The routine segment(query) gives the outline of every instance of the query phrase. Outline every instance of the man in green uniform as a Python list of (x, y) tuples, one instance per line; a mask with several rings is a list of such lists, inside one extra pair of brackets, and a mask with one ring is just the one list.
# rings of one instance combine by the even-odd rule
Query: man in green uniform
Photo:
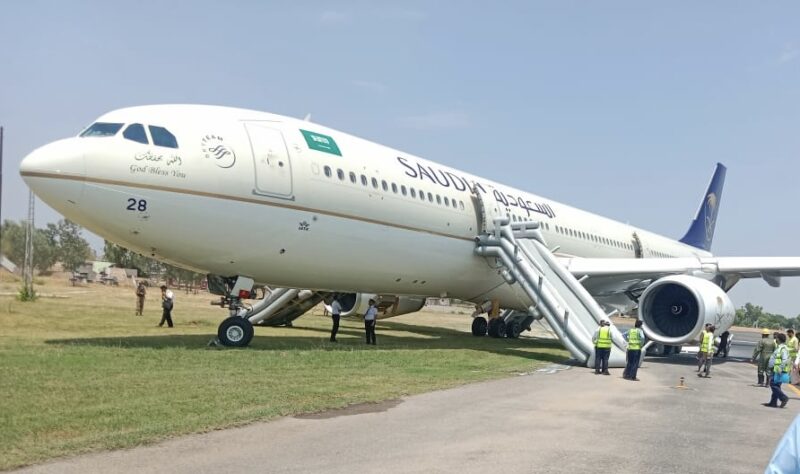
[(774, 338), (770, 337), (771, 334), (769, 329), (762, 329), (762, 338), (755, 347), (752, 358), (753, 362), (757, 364), (758, 370), (758, 381), (757, 385), (769, 387), (769, 379), (772, 374), (769, 374), (768, 365), (769, 360), (776, 347)]
[(787, 341), (786, 343), (789, 354), (791, 371), (790, 376), (790, 383), (795, 384), (798, 382), (798, 376), (796, 368), (794, 365), (794, 363), (798, 353), (798, 349), (800, 349), (800, 342), (797, 337), (793, 329), (787, 329)]

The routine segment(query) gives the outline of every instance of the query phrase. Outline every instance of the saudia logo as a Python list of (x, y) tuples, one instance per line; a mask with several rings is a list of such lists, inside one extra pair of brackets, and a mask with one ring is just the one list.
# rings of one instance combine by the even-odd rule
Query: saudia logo
[(224, 143), (224, 138), (214, 135), (207, 135), (203, 137), (201, 144), (201, 148), (205, 158), (213, 158), (216, 165), (222, 168), (230, 168), (236, 163), (236, 157), (232, 148)]
[(713, 238), (717, 213), (718, 202), (717, 197), (713, 192), (707, 195), (705, 202), (705, 237), (707, 242), (710, 242)]

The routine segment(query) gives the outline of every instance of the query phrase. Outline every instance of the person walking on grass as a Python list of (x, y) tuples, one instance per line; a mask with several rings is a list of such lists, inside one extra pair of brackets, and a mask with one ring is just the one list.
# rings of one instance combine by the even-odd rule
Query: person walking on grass
[(135, 293), (137, 298), (136, 315), (141, 316), (143, 315), (143, 309), (145, 300), (146, 292), (146, 288), (143, 281), (139, 281)]
[(377, 309), (375, 300), (371, 299), (369, 301), (369, 306), (365, 313), (364, 318), (366, 337), (366, 344), (376, 345), (376, 341), (375, 328), (377, 316)]
[(173, 328), (173, 323), (171, 315), (174, 305), (174, 295), (172, 291), (168, 289), (166, 285), (163, 285), (160, 287), (162, 295), (162, 318), (158, 326), (162, 327), (165, 322), (167, 323), (168, 327)]
[(339, 328), (340, 320), (341, 306), (338, 295), (334, 295), (329, 299), (328, 303), (331, 307), (332, 327), (330, 338), (330, 342), (337, 342), (336, 337)]

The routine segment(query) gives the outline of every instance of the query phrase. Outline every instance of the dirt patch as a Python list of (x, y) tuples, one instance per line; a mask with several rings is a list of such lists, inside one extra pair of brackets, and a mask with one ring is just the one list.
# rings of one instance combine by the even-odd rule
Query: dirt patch
[(394, 399), (375, 403), (364, 403), (352, 405), (343, 408), (314, 413), (304, 414), (294, 416), (294, 418), (301, 419), (327, 419), (345, 416), (349, 416), (363, 414), (384, 412), (401, 404), (402, 400), (398, 399)]

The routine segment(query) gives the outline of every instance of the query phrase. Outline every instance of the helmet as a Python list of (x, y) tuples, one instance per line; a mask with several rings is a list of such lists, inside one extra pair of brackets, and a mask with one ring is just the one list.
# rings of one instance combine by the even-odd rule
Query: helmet
[(769, 335), (771, 333), (769, 329), (765, 328), (763, 330), (762, 328), (762, 333), (760, 334), (765, 335)]

